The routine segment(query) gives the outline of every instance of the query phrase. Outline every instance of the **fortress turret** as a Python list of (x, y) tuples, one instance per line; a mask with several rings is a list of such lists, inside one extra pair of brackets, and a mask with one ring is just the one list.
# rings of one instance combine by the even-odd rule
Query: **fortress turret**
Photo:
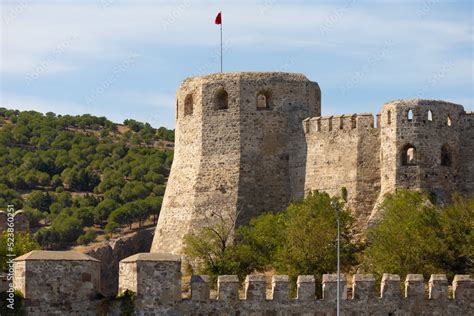
[(177, 92), (176, 111), (176, 151), (151, 251), (181, 253), (183, 236), (193, 228), (205, 225), (212, 218), (211, 213), (216, 212), (221, 216), (237, 218), (237, 224), (247, 223), (249, 219), (266, 211), (278, 211), (284, 209), (292, 199), (303, 198), (306, 161), (306, 144), (301, 121), (307, 117), (320, 115), (321, 97), (319, 86), (301, 74), (277, 73), (221, 73), (186, 79)]
[(451, 194), (459, 189), (460, 154), (464, 109), (459, 105), (441, 101), (419, 100), (400, 100), (386, 103), (383, 108), (382, 114), (381, 141), (381, 194), (393, 191), (397, 188), (424, 189), (432, 193), (436, 201), (443, 202), (450, 198)]

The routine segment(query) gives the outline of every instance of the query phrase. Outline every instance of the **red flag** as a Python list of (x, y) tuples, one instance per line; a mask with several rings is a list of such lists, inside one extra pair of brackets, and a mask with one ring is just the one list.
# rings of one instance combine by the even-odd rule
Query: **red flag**
[(219, 12), (215, 19), (215, 24), (220, 25), (222, 24), (222, 17), (221, 12)]

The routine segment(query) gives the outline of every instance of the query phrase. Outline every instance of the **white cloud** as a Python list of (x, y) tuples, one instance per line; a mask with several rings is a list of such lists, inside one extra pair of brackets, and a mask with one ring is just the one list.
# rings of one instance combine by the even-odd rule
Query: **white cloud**
[[(349, 54), (362, 54), (389, 38), (401, 49), (417, 51), (420, 60), (427, 54), (438, 56), (459, 43), (472, 43), (473, 35), (469, 21), (432, 20), (401, 12), (397, 15), (387, 10), (364, 10), (353, 4), (316, 5), (245, 1), (238, 4), (228, 2), (218, 3), (186, 0), (178, 2), (138, 2), (106, 0), (94, 3), (62, 2), (35, 3), (26, 1), (26, 6), (16, 15), (12, 13), (18, 5), (14, 2), (4, 4), (4, 13), (2, 37), (2, 73), (24, 74), (32, 72), (46, 58), (52, 58), (56, 66), (44, 72), (68, 71), (79, 67), (71, 57), (109, 59), (120, 55), (122, 51), (148, 43), (160, 43), (168, 45), (215, 46), (219, 28), (213, 24), (214, 15), (219, 9), (223, 11), (225, 37), (235, 46), (246, 47), (261, 45), (270, 50), (276, 47), (319, 47), (325, 50)], [(64, 47), (61, 54), (54, 54), (58, 46)]]

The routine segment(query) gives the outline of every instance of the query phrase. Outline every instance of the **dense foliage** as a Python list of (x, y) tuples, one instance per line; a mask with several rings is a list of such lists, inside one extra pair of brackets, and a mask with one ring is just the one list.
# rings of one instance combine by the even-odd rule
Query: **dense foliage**
[(350, 228), (352, 221), (350, 214), (344, 207), (343, 203), (331, 197), (325, 193), (314, 192), (302, 201), (293, 203), (284, 211), (277, 214), (267, 213), (252, 220), (249, 226), (244, 226), (237, 229), (234, 243), (225, 242), (220, 238), (226, 230), (221, 228), (226, 226), (221, 224), (210, 227), (206, 227), (185, 237), (185, 254), (199, 263), (199, 272), (213, 276), (221, 274), (237, 274), (241, 278), (254, 271), (263, 271), (269, 268), (275, 269), (277, 273), (290, 275), (294, 280), (299, 275), (312, 274), (319, 278), (325, 273), (334, 271), (336, 260), (337, 213), (331, 205), (331, 201), (336, 202), (341, 224), (341, 250), (344, 260), (345, 266), (349, 267), (353, 260), (354, 247), (350, 243)]
[(382, 221), (368, 232), (369, 243), (364, 252), (362, 268), (379, 276), (385, 273), (396, 273), (404, 275), (408, 273), (423, 273), (427, 278), (430, 273), (446, 273), (451, 277), (455, 274), (474, 274), (474, 199), (464, 199), (458, 195), (453, 196), (453, 204), (443, 207), (435, 206), (430, 202), (427, 194), (413, 191), (402, 190), (394, 194), (388, 195), (381, 207), (384, 216)]
[[(39, 245), (36, 241), (32, 239), (30, 235), (28, 234), (19, 233), (14, 235), (14, 243), (13, 252), (16, 256), (20, 256), (33, 250), (41, 249)], [(8, 248), (9, 242), (9, 235), (6, 231), (0, 234), (0, 271), (8, 271), (9, 268), (8, 261), (13, 258), (7, 256), (11, 253)]]
[(343, 272), (363, 272), (372, 273), (379, 277), (384, 273), (395, 273), (404, 276), (409, 273), (423, 273), (427, 278), (430, 273), (447, 273), (450, 278), (455, 274), (474, 274), (474, 198), (466, 199), (458, 195), (453, 196), (453, 204), (445, 206), (435, 206), (430, 202), (428, 193), (400, 190), (398, 192), (387, 196), (381, 207), (382, 221), (367, 232), (367, 241), (356, 244), (350, 232), (353, 221), (349, 211), (345, 210), (343, 203), (323, 193), (314, 192), (300, 202), (293, 203), (284, 211), (278, 214), (266, 213), (252, 220), (249, 225), (238, 228), (233, 240), (229, 228), (233, 226), (233, 221), (214, 223), (186, 236), (185, 241), (185, 254), (199, 273), (208, 274), (215, 278), (218, 274), (237, 274), (241, 278), (253, 272), (262, 272), (272, 268), (277, 274), (288, 274), (294, 279), (299, 275), (314, 275), (317, 280), (322, 274), (336, 272), (336, 214), (330, 205), (331, 201), (337, 201), (341, 225), (341, 267)]
[(123, 125), (115, 124), (104, 117), (59, 115), (49, 112), (44, 115), (33, 111), (22, 112), (0, 108), (0, 205), (14, 204), (17, 209), (23, 208), (28, 213), (33, 226), (44, 226), (34, 235), (44, 248), (58, 248), (74, 243), (81, 237), (80, 243), (89, 243), (95, 234), (83, 228), (93, 226), (106, 227), (110, 233), (132, 222), (142, 222), (151, 215), (156, 219), (160, 209), (166, 181), (174, 153), (169, 149), (169, 142), (174, 140), (174, 131), (164, 128), (154, 129), (149, 124), (127, 119)]

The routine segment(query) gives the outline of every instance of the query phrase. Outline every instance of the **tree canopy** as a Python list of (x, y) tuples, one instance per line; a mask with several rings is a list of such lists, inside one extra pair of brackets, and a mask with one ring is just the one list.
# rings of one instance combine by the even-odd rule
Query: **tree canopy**
[[(163, 127), (156, 129), (149, 124), (126, 119), (123, 126), (112, 122), (103, 117), (98, 117), (87, 114), (78, 116), (58, 115), (51, 113), (43, 114), (33, 111), (20, 111), (0, 108), (0, 205), (13, 204), (16, 209), (24, 208), (33, 224), (43, 226), (36, 235), (38, 241), (46, 248), (58, 248), (75, 243), (78, 237), (85, 234), (84, 228), (95, 224), (104, 227), (109, 222), (118, 218), (113, 212), (122, 208), (138, 207), (133, 218), (140, 223), (151, 214), (155, 220), (161, 206), (161, 200), (173, 157), (173, 153), (162, 142), (174, 140), (174, 131)], [(131, 224), (123, 221), (112, 224), (118, 227)], [(90, 233), (87, 237), (82, 237), (81, 242), (89, 241), (94, 234)]]

